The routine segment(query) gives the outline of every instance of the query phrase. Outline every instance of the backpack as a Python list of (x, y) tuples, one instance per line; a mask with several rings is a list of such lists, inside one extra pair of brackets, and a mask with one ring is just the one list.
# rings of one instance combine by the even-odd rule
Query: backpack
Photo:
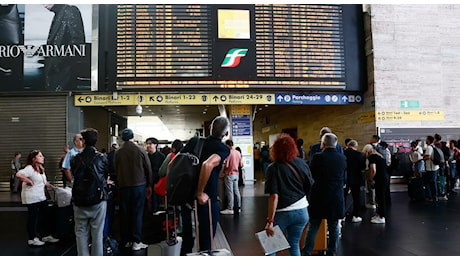
[(376, 149), (377, 152), (383, 156), (385, 160), (385, 163), (388, 167), (390, 163), (388, 161), (388, 150), (384, 148), (381, 144), (377, 143), (376, 145), (372, 145), (374, 149)]
[(74, 175), (74, 180), (72, 190), (72, 200), (76, 206), (90, 206), (100, 203), (104, 198), (104, 188), (98, 177), (91, 166), (95, 158), (100, 154), (96, 154), (90, 162), (86, 164), (78, 153), (74, 158), (78, 158), (81, 162), (83, 170)]
[(192, 201), (195, 195), (198, 183), (200, 168), (200, 157), (205, 138), (198, 138), (195, 144), (192, 152), (184, 152), (186, 153), (178, 152), (169, 164), (166, 182), (166, 196), (169, 205), (181, 205)]
[(445, 162), (443, 153), (442, 153), (441, 149), (437, 147), (434, 145), (432, 145), (433, 149), (433, 153), (431, 157), (432, 160), (434, 165), (441, 165)]

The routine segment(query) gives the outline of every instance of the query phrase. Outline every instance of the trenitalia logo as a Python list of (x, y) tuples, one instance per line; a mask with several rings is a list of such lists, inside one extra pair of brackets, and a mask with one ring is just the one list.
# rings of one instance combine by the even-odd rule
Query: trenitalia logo
[(233, 48), (228, 51), (221, 65), (221, 67), (235, 67), (239, 65), (240, 61), (241, 58), (246, 56), (248, 49)]
[(39, 56), (48, 57), (63, 57), (67, 56), (70, 57), (79, 56), (83, 57), (86, 56), (86, 47), (84, 43), (80, 45), (43, 45), (39, 46), (27, 45), (0, 45), (0, 58), (15, 58), (23, 54), (27, 57)]

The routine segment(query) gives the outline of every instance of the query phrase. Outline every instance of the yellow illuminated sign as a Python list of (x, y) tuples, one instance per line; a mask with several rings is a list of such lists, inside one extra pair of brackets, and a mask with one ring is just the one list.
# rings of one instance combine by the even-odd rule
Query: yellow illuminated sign
[(375, 122), (375, 111), (369, 111), (367, 112), (366, 112), (358, 114), (358, 116), (357, 123), (360, 124), (366, 123)]
[(238, 10), (222, 9), (218, 9), (218, 39), (250, 39), (250, 14), (249, 10)]
[(74, 98), (75, 106), (120, 106), (135, 105), (139, 104), (144, 105), (218, 105), (222, 104), (237, 105), (275, 104), (275, 94), (257, 94), (253, 93), (245, 94), (230, 94), (226, 93), (204, 94), (161, 94), (119, 94), (115, 96), (111, 94), (99, 94), (77, 95)]
[(444, 111), (434, 110), (396, 110), (394, 111), (376, 111), (376, 120), (379, 121), (440, 121), (444, 120)]

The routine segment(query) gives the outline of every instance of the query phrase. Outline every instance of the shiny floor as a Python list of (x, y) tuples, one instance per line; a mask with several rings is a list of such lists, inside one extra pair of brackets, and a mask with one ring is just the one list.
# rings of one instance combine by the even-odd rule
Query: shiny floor
[[(372, 224), (368, 221), (373, 214), (373, 210), (364, 208), (361, 209), (363, 223), (352, 223), (348, 217), (342, 229), (342, 237), (339, 243), (338, 255), (349, 256), (460, 256), (460, 248), (458, 244), (460, 240), (460, 194), (450, 196), (448, 201), (442, 201), (437, 204), (422, 202), (411, 202), (408, 196), (406, 184), (399, 184), (393, 183), (391, 187), (392, 204), (388, 214), (386, 224)], [(220, 224), (223, 232), (222, 236), (228, 243), (234, 256), (262, 256), (263, 252), (256, 239), (254, 234), (264, 228), (267, 211), (267, 196), (263, 193), (264, 183), (260, 181), (253, 184), (247, 184), (241, 189), (242, 197), (242, 213), (238, 216), (224, 215), (220, 216)], [(3, 191), (0, 195), (0, 230), (2, 230), (0, 238), (0, 255), (11, 256), (57, 256), (64, 255), (69, 256), (76, 255), (76, 249), (73, 241), (63, 241), (56, 244), (37, 248), (27, 246), (27, 238), (25, 226), (27, 213), (25, 208), (21, 206), (18, 196)], [(144, 256), (146, 252), (140, 251), (132, 255)], [(279, 255), (287, 255), (287, 252), (279, 252)]]

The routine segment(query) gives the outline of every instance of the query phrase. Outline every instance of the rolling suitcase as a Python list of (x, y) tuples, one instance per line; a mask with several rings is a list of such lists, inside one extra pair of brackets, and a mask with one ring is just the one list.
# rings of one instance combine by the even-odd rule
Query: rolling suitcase
[(410, 177), (408, 181), (408, 194), (411, 200), (416, 201), (420, 201), (425, 199), (424, 188), (423, 183), (423, 179), (420, 177)]
[(209, 220), (210, 226), (211, 248), (210, 250), (206, 250), (200, 251), (199, 238), (199, 226), (197, 205), (197, 201), (195, 199), (194, 206), (195, 222), (196, 238), (197, 252), (187, 254), (187, 256), (232, 256), (232, 254), (229, 250), (225, 249), (214, 249), (216, 248), (214, 240), (213, 228), (212, 223), (211, 202), (210, 198), (208, 200)]
[[(321, 255), (325, 255), (327, 248), (327, 220), (323, 219), (318, 230), (315, 240), (315, 243), (313, 249), (313, 253), (316, 254)], [(308, 223), (304, 228), (302, 234), (301, 239), (299, 243), (301, 251), (304, 246), (307, 228), (308, 228)]]
[[(166, 232), (166, 239), (158, 243), (152, 244), (147, 248), (147, 256), (180, 256), (181, 249), (182, 243), (182, 237), (177, 236), (177, 231), (178, 219), (176, 216), (176, 210), (175, 206), (168, 208), (167, 203), (167, 199), (165, 196), (165, 206), (167, 210), (165, 214), (166, 220), (164, 223), (164, 228)], [(170, 220), (169, 216), (172, 216), (172, 220)]]

